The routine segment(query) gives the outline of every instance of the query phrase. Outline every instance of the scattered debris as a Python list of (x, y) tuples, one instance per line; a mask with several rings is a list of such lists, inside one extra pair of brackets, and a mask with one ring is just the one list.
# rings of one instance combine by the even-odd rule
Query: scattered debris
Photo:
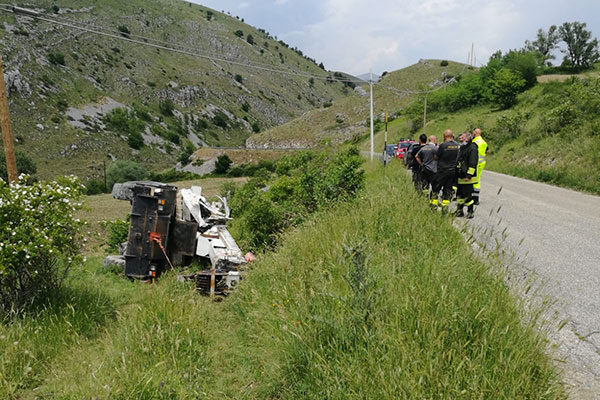
[[(199, 291), (212, 295), (226, 294), (237, 286), (242, 276), (245, 264), (255, 258), (250, 252), (244, 256), (225, 225), (230, 219), (230, 211), (225, 198), (218, 197), (220, 201), (211, 203), (202, 196), (202, 188), (198, 186), (179, 190), (174, 186), (152, 181), (133, 181), (113, 185), (112, 196), (117, 199), (129, 200), (132, 204), (128, 241), (124, 250), (120, 249), (123, 254), (125, 275), (130, 278), (152, 281), (159, 276), (167, 267), (174, 268), (174, 265), (188, 265), (196, 258), (210, 260), (211, 268), (178, 277), (183, 280), (194, 280)], [(115, 264), (117, 256), (108, 256), (104, 263)]]

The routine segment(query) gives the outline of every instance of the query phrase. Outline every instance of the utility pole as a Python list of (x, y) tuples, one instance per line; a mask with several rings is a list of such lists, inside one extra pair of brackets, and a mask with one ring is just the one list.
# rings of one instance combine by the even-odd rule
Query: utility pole
[(384, 158), (383, 161), (385, 167), (387, 163), (388, 154), (387, 156), (387, 146), (388, 126), (388, 114), (386, 111), (385, 116), (385, 128), (384, 141), (384, 145), (383, 156)]
[(472, 43), (471, 56), (471, 60), (470, 65), (473, 66), (474, 54), (474, 43)]
[(0, 126), (2, 133), (2, 138), (6, 161), (9, 182), (17, 182), (17, 174), (16, 159), (14, 149), (14, 145), (12, 133), (10, 125), (10, 116), (8, 104), (7, 95), (4, 78), (1, 55), (0, 56)]
[(107, 190), (107, 185), (106, 168), (106, 160), (104, 160), (103, 163), (103, 168), (104, 186), (104, 191), (106, 194)]
[(369, 81), (370, 89), (370, 161), (373, 161), (374, 155), (374, 131), (373, 108), (373, 85), (372, 68), (370, 71), (370, 77)]

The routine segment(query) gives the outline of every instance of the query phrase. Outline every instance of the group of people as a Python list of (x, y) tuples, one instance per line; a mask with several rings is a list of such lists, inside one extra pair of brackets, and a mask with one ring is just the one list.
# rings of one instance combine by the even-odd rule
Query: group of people
[[(443, 134), (443, 143), (438, 145), (437, 137), (433, 135), (428, 138), (424, 133), (420, 135), (418, 144), (411, 149), (408, 154), (410, 166), (412, 170), (415, 188), (428, 196), (432, 208), (437, 210), (440, 205), (442, 212), (447, 213), (451, 201), (455, 194), (457, 207), (455, 215), (459, 217), (474, 218), (474, 206), (479, 204), (481, 175), (486, 163), (487, 144), (481, 135), (481, 131), (478, 127), (471, 132), (464, 132), (459, 137), (459, 143), (455, 139), (453, 133), (449, 128)], [(467, 213), (463, 211), (467, 206)], [(439, 201), (441, 193), (441, 205)]]

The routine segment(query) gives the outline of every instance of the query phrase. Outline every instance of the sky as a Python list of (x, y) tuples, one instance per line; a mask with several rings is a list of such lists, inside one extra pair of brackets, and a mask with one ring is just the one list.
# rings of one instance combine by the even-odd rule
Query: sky
[[(320, 62), (329, 70), (342, 71), (357, 75), (372, 71), (378, 74), (399, 69), (415, 63), (420, 59), (432, 58), (466, 62), (472, 45), (477, 64), (485, 64), (492, 53), (498, 50), (506, 51), (522, 47), (526, 39), (534, 40), (538, 29), (573, 21), (586, 22), (595, 37), (600, 36), (600, 0), (371, 0), (188, 0), (220, 11), (224, 10), (254, 26), (263, 29)], [(559, 52), (556, 59), (563, 59)]]

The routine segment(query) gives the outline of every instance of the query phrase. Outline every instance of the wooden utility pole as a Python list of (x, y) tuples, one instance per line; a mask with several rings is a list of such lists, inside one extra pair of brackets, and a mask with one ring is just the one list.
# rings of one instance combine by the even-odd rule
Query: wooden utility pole
[(14, 149), (14, 145), (12, 133), (10, 125), (10, 117), (6, 90), (2, 65), (2, 60), (0, 55), (0, 126), (2, 133), (2, 138), (6, 161), (8, 177), (9, 182), (17, 182), (17, 174), (16, 159)]

